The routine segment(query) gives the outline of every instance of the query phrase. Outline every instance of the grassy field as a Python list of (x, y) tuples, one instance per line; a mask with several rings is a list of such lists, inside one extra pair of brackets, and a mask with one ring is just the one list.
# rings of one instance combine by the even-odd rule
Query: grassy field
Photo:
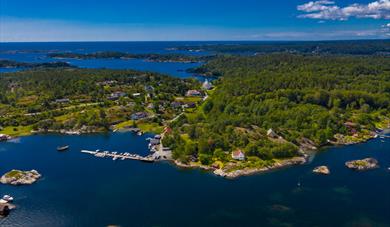
[(2, 128), (4, 129), (0, 131), (0, 134), (5, 134), (13, 137), (18, 136), (26, 136), (31, 134), (32, 126), (21, 126), (13, 127), (12, 126), (8, 127)]

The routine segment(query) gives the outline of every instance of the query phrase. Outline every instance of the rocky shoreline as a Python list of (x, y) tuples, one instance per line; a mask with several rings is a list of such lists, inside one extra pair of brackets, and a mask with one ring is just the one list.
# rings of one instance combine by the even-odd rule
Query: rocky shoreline
[(290, 166), (303, 164), (307, 162), (307, 158), (303, 157), (295, 157), (293, 158), (284, 160), (280, 160), (276, 162), (270, 166), (259, 168), (246, 168), (238, 170), (230, 171), (226, 169), (220, 169), (209, 166), (202, 165), (194, 163), (187, 164), (180, 162), (176, 160), (174, 162), (176, 166), (183, 168), (197, 168), (202, 169), (208, 171), (212, 171), (215, 175), (229, 179), (234, 179), (243, 176), (247, 176), (270, 171), (283, 168)]
[(330, 173), (330, 171), (328, 167), (326, 166), (319, 166), (313, 169), (313, 173), (325, 175), (329, 175)]
[(364, 158), (366, 159), (348, 161), (348, 162), (345, 163), (346, 167), (350, 169), (360, 171), (364, 171), (379, 168), (379, 163), (376, 159), (372, 158)]
[(36, 170), (26, 171), (16, 170), (12, 170), (4, 174), (0, 179), (0, 183), (4, 184), (17, 185), (29, 185), (34, 183), (42, 176)]
[[(196, 163), (185, 164), (177, 160), (173, 160), (173, 162), (177, 167), (184, 168), (197, 168), (208, 171), (212, 171), (215, 175), (230, 179), (234, 179), (242, 176), (246, 176), (253, 175), (259, 173), (266, 172), (274, 170), (295, 165), (299, 165), (307, 163), (309, 157), (306, 153), (307, 150), (313, 151), (319, 149), (308, 141), (304, 141), (303, 145), (300, 148), (300, 153), (304, 156), (300, 157), (296, 157), (289, 159), (279, 161), (270, 166), (265, 167), (261, 168), (246, 168), (238, 170), (230, 171), (225, 169), (221, 169), (215, 168), (211, 166), (207, 166)], [(376, 132), (372, 132), (364, 138), (358, 142), (347, 142), (339, 141), (331, 143), (334, 146), (342, 146), (356, 144), (366, 142), (379, 136)], [(330, 174), (330, 169), (326, 166), (319, 166), (313, 169), (313, 173), (328, 175)], [(370, 160), (373, 158), (369, 158), (364, 160), (369, 164), (363, 170), (375, 168), (379, 168), (378, 167), (376, 159), (375, 161)], [(359, 170), (363, 167), (354, 168)], [(354, 164), (348, 164), (352, 167)], [(348, 168), (347, 161), (346, 165)], [(376, 166), (374, 164), (376, 161)]]

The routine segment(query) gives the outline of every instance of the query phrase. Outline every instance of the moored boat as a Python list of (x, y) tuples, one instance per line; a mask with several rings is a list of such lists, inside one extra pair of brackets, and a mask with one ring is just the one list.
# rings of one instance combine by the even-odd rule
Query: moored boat
[(12, 196), (8, 195), (4, 195), (2, 199), (3, 200), (8, 202), (12, 202), (14, 199)]
[(67, 146), (63, 146), (57, 147), (57, 151), (65, 151), (69, 149), (69, 145), (65, 145)]

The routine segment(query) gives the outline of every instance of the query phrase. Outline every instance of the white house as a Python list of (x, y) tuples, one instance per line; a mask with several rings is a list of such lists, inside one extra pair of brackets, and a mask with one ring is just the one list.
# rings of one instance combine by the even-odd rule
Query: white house
[(267, 132), (267, 136), (273, 138), (279, 138), (279, 137), (275, 132), (273, 129), (269, 129)]
[(202, 86), (203, 89), (205, 90), (209, 90), (213, 88), (213, 85), (206, 79)]
[(232, 152), (232, 157), (233, 159), (242, 161), (245, 160), (245, 154), (239, 149), (237, 150)]
[(196, 90), (189, 90), (188, 92), (187, 90), (186, 96), (201, 96), (202, 94), (200, 91)]

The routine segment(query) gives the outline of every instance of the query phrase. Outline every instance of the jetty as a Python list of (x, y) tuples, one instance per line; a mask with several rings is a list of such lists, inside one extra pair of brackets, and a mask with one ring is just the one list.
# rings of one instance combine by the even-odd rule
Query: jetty
[(146, 162), (154, 162), (155, 160), (155, 158), (154, 157), (150, 155), (145, 157), (137, 154), (132, 154), (127, 152), (123, 153), (114, 152), (106, 151), (102, 151), (98, 150), (94, 151), (85, 150), (81, 150), (82, 153), (93, 155), (93, 156), (101, 158), (111, 158), (114, 160), (119, 160), (117, 159), (124, 160), (136, 160)]

